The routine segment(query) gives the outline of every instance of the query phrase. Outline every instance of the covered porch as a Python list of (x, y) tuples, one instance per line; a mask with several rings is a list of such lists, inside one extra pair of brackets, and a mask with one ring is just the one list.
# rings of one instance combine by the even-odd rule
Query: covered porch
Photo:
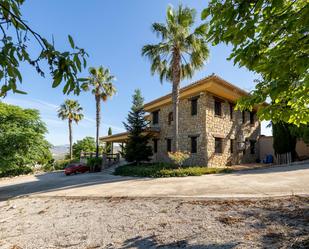
[[(114, 143), (122, 145), (119, 147), (123, 148), (127, 142), (127, 141), (129, 137), (129, 133), (127, 132), (121, 132), (123, 133), (112, 134), (114, 135), (105, 136), (100, 138), (100, 141), (106, 143), (111, 143), (111, 153), (115, 152), (114, 151)], [(155, 138), (159, 136), (160, 132), (160, 129), (156, 127), (150, 127), (141, 134), (145, 135), (150, 134), (151, 136)]]

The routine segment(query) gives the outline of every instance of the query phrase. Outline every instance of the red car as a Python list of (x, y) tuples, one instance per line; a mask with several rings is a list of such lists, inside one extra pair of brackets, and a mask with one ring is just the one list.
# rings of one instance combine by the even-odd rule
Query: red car
[(89, 171), (89, 167), (87, 165), (80, 163), (71, 163), (65, 167), (64, 171), (65, 175), (69, 175), (75, 173), (73, 174), (80, 173), (84, 173), (88, 171)]

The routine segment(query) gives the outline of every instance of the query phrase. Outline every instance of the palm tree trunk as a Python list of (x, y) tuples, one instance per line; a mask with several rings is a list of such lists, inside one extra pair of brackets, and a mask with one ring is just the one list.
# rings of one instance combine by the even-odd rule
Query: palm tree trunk
[(173, 53), (172, 72), (172, 84), (173, 82), (172, 91), (173, 112), (174, 128), (173, 130), (174, 134), (174, 148), (173, 152), (178, 151), (179, 147), (178, 141), (179, 133), (179, 100), (180, 80), (180, 55), (178, 50), (174, 49)]
[(95, 97), (96, 101), (96, 158), (100, 157), (99, 156), (99, 137), (100, 121), (100, 114), (101, 110), (100, 101), (100, 97), (98, 96)]
[(70, 150), (69, 148), (70, 152), (69, 150), (70, 160), (74, 159), (73, 158), (72, 147), (72, 121), (70, 118), (68, 122), (69, 126), (69, 144)]

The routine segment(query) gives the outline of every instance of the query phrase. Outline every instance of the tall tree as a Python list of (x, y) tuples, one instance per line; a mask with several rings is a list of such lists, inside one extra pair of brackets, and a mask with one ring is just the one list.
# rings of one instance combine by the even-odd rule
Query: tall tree
[[(111, 142), (107, 142), (106, 145), (105, 149), (106, 153), (112, 153), (112, 146)], [(113, 128), (109, 127), (108, 132), (108, 136), (112, 135), (112, 129)]]
[(52, 157), (50, 150), (51, 145), (46, 141), (45, 136), (47, 132), (46, 125), (42, 121), (38, 110), (32, 109), (24, 109), (20, 107), (3, 103), (0, 102), (0, 176), (15, 175), (24, 173), (28, 173), (32, 170), (27, 166), (33, 166), (37, 164), (46, 164)]
[(95, 139), (92, 137), (86, 137), (81, 140), (76, 141), (73, 145), (73, 154), (74, 158), (80, 158), (81, 151), (82, 152), (94, 152), (96, 148), (96, 146)]
[(160, 75), (160, 81), (166, 80), (172, 82), (172, 90), (174, 138), (174, 151), (178, 151), (178, 121), (178, 113), (179, 95), (180, 83), (183, 78), (191, 78), (196, 70), (201, 69), (209, 55), (209, 51), (206, 41), (205, 34), (207, 30), (207, 25), (203, 24), (192, 30), (195, 19), (195, 10), (180, 5), (177, 9), (173, 9), (170, 5), (167, 9), (166, 23), (154, 23), (152, 26), (153, 31), (162, 40), (157, 44), (145, 45), (142, 50), (142, 55), (147, 56), (150, 60), (152, 64), (151, 69), (152, 74), (157, 73)]
[(124, 149), (125, 151), (125, 159), (129, 162), (133, 162), (138, 165), (141, 161), (149, 161), (152, 154), (152, 148), (148, 144), (150, 138), (150, 134), (143, 134), (149, 123), (145, 117), (145, 112), (143, 108), (143, 104), (144, 100), (139, 89), (136, 89), (133, 97), (132, 106), (127, 118), (127, 123), (124, 123), (124, 125), (129, 134), (127, 143)]
[[(16, 93), (26, 93), (18, 89), (18, 82), (22, 83), (22, 76), (19, 69), (22, 62), (34, 67), (38, 74), (42, 76), (45, 74), (41, 67), (41, 63), (47, 63), (49, 67), (49, 71), (53, 79), (52, 87), (57, 87), (62, 81), (66, 82), (63, 89), (63, 93), (68, 93), (73, 92), (77, 94), (80, 92), (78, 73), (82, 71), (86, 66), (86, 60), (87, 54), (84, 50), (75, 45), (74, 41), (69, 34), (68, 38), (72, 51), (61, 51), (56, 49), (53, 41), (51, 42), (32, 29), (27, 21), (25, 21), (20, 10), (25, 0), (0, 0), (0, 32), (2, 32), (2, 36), (0, 40), (0, 97), (5, 97), (10, 90)], [(29, 49), (29, 43), (36, 45), (40, 49), (40, 53), (36, 57), (30, 53), (32, 49)]]
[(62, 104), (61, 104), (59, 109), (58, 110), (58, 117), (62, 119), (63, 120), (68, 120), (69, 132), (70, 155), (70, 157), (71, 161), (73, 159), (72, 142), (72, 124), (73, 120), (76, 124), (81, 120), (82, 120), (84, 116), (82, 113), (83, 108), (80, 105), (77, 100), (72, 100), (68, 99)]
[(112, 74), (111, 76), (109, 69), (104, 69), (102, 65), (98, 68), (94, 68), (94, 67), (89, 68), (89, 74), (90, 74), (87, 80), (87, 82), (84, 82), (81, 86), (84, 90), (89, 91), (87, 90), (91, 89), (92, 93), (95, 97), (96, 109), (96, 156), (98, 159), (99, 153), (99, 133), (101, 117), (101, 100), (105, 102), (108, 98), (113, 96), (116, 92), (116, 90), (113, 84), (115, 78)]
[(273, 123), (280, 122), (296, 124), (297, 125), (309, 123), (309, 49), (309, 38), (308, 34), (309, 30), (309, 6), (308, 1), (294, 0), (257, 0), (253, 1), (243, 0), (211, 0), (207, 7), (202, 13), (202, 18), (207, 20), (210, 26), (209, 31), (209, 39), (215, 46), (221, 42), (233, 45), (232, 53), (228, 59), (233, 59), (235, 63), (257, 73), (261, 76), (250, 96), (243, 99), (237, 103), (237, 107), (241, 109), (251, 109), (267, 100), (270, 100), (270, 104), (261, 108), (258, 112), (259, 118), (263, 120), (272, 120)]
[(281, 122), (277, 122), (272, 125), (273, 133), (273, 147), (276, 155), (291, 152), (292, 160), (293, 162), (297, 157), (296, 149), (297, 137), (291, 132), (291, 128), (294, 126), (293, 125)]

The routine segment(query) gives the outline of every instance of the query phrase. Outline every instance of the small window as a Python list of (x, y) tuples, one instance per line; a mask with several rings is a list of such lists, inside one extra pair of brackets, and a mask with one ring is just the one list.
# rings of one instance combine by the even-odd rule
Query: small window
[(234, 109), (235, 105), (232, 103), (229, 104), (230, 110), (230, 119), (233, 119)]
[(255, 147), (256, 141), (254, 140), (250, 140), (250, 154), (255, 154)]
[(215, 153), (220, 153), (221, 155), (222, 151), (222, 140), (224, 139), (220, 138), (215, 138)]
[(234, 139), (230, 139), (230, 153), (233, 154), (234, 152)]
[(172, 140), (173, 139), (166, 139), (167, 145), (167, 152), (171, 152)]
[(159, 122), (159, 111), (154, 111), (153, 113), (152, 111), (153, 120), (152, 118), (153, 122), (151, 123), (155, 124), (158, 124)]
[(191, 137), (191, 153), (197, 153), (197, 137)]
[(170, 112), (168, 115), (168, 125), (172, 125), (171, 124), (173, 120), (173, 112)]
[(154, 153), (157, 153), (158, 149), (158, 139), (153, 139), (153, 149)]
[(250, 124), (254, 124), (255, 122), (255, 113), (254, 112), (250, 112)]
[(222, 114), (221, 102), (222, 101), (218, 100), (215, 99), (214, 107), (215, 111), (214, 109), (215, 113), (216, 116), (221, 116)]
[(245, 111), (242, 111), (242, 123), (244, 124), (246, 122), (245, 117), (245, 113), (246, 115)]
[(194, 99), (192, 99), (191, 102), (191, 115), (194, 116), (192, 115), (197, 115), (197, 103), (198, 99), (196, 98)]

